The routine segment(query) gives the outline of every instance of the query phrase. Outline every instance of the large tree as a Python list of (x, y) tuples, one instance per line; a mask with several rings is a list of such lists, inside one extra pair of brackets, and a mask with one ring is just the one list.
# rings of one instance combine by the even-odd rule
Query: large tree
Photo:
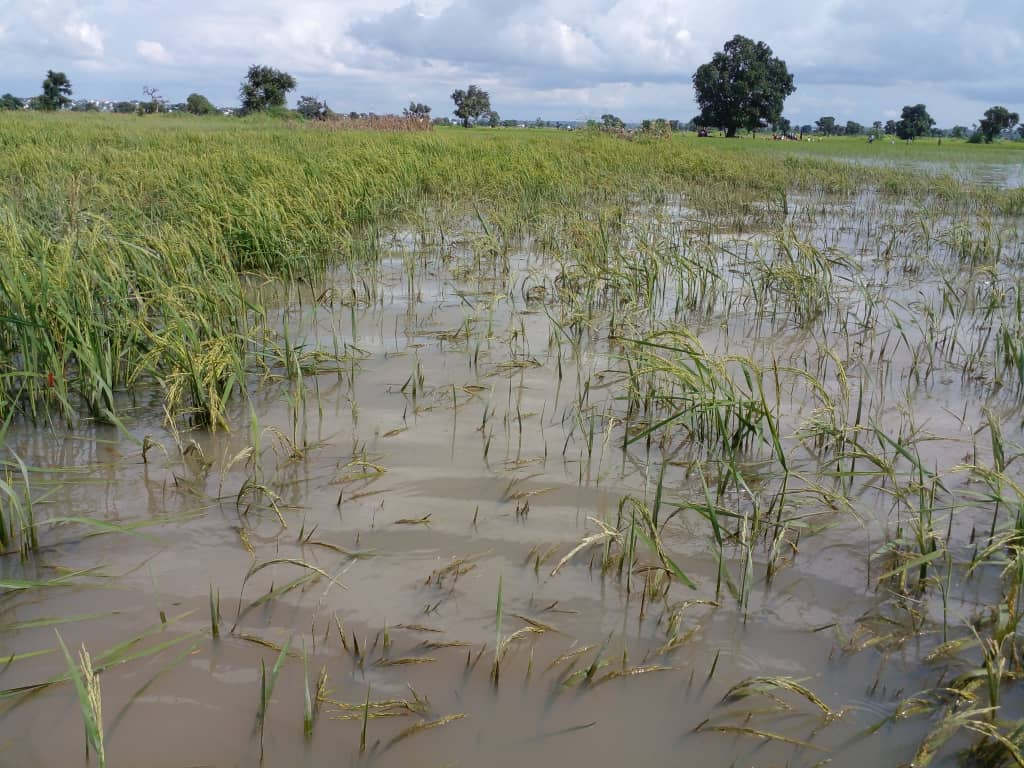
[(297, 104), (296, 111), (307, 119), (314, 120), (321, 120), (326, 119), (330, 111), (325, 101), (322, 101), (315, 97), (309, 96), (301, 96)]
[(158, 88), (148, 86), (144, 86), (142, 90), (145, 96), (149, 97), (149, 101), (140, 102), (138, 106), (138, 114), (154, 114), (167, 111), (167, 105), (166, 100), (161, 96)]
[(24, 104), (23, 100), (14, 96), (9, 93), (4, 93), (0, 98), (0, 111), (5, 110), (19, 110), (23, 108)]
[(187, 97), (185, 110), (191, 114), (200, 116), (216, 114), (217, 110), (207, 97), (198, 93), (192, 93)]
[(896, 134), (902, 139), (914, 139), (928, 133), (935, 122), (928, 113), (925, 104), (919, 104), (912, 106), (908, 105), (903, 107), (901, 118), (896, 124)]
[(613, 131), (621, 131), (625, 129), (625, 124), (623, 120), (614, 114), (606, 113), (601, 116), (601, 126), (604, 130)]
[(834, 135), (837, 131), (836, 124), (836, 120), (834, 116), (823, 116), (815, 121), (816, 127), (818, 132), (827, 136)]
[(980, 121), (979, 128), (982, 137), (986, 143), (991, 143), (1002, 131), (1011, 129), (1020, 121), (1020, 116), (1014, 112), (1010, 112), (1005, 106), (993, 106), (985, 111), (984, 116)]
[(701, 110), (700, 121), (703, 126), (724, 128), (728, 137), (733, 137), (738, 129), (751, 130), (777, 122), (781, 115), (785, 98), (796, 90), (784, 61), (772, 55), (772, 49), (763, 42), (756, 42), (741, 35), (736, 35), (724, 45), (723, 51), (714, 54), (710, 62), (700, 66), (692, 76), (697, 102)]
[(71, 104), (72, 87), (66, 73), (49, 70), (42, 84), (42, 93), (35, 101), (38, 108), (47, 111), (51, 111), (63, 109)]
[(409, 118), (430, 119), (431, 107), (425, 104), (412, 101), (411, 100), (409, 106), (403, 109), (403, 116)]
[(452, 93), (451, 97), (455, 106), (453, 113), (462, 120), (463, 127), (469, 127), (472, 121), (477, 119), (491, 111), (489, 94), (472, 83), (467, 90), (458, 89)]
[(240, 96), (242, 103), (242, 112), (248, 113), (285, 106), (287, 93), (296, 88), (297, 83), (294, 77), (287, 73), (268, 66), (260, 65), (251, 65), (240, 87)]

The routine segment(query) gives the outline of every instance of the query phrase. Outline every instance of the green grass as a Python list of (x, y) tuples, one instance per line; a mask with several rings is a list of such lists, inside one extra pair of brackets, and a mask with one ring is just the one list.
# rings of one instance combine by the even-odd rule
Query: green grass
[[(123, 393), (151, 387), (161, 392), (169, 413), (215, 427), (227, 425), (228, 403), (269, 371), (296, 372), (288, 351), (268, 328), (266, 308), (250, 289), (246, 274), (266, 275), (317, 284), (326, 265), (374, 260), (380, 228), (429, 215), (429, 208), (460, 211), (472, 205), (489, 224), (488, 235), (500, 249), (542, 216), (550, 203), (572, 207), (691, 193), (695, 204), (719, 211), (762, 196), (811, 189), (845, 192), (868, 186), (919, 196), (931, 194), (926, 179), (891, 168), (850, 165), (823, 159), (818, 145), (800, 146), (797, 155), (775, 142), (698, 140), (692, 137), (630, 142), (598, 135), (536, 131), (445, 130), (425, 135), (330, 133), (273, 121), (146, 119), (136, 117), (16, 114), (0, 119), (0, 253), (8, 266), (0, 278), (0, 418), (19, 408), (37, 420), (57, 414), (71, 421), (81, 413), (116, 423), (125, 411)], [(975, 194), (974, 206), (1020, 209), (1021, 194), (989, 190)], [(988, 156), (1013, 150), (964, 145), (965, 153)], [(947, 179), (941, 189), (951, 194), (960, 186)], [(917, 146), (879, 151), (921, 153)], [(844, 152), (855, 144), (836, 140)]]

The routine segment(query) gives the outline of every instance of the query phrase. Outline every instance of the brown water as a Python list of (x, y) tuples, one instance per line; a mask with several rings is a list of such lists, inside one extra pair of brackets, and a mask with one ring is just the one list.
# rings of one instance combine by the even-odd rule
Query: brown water
[[(101, 672), (106, 749), (110, 765), (254, 765), (261, 759), (257, 722), (261, 659), (271, 669), (280, 646), (291, 640), (264, 726), (265, 765), (619, 765), (634, 759), (650, 765), (892, 765), (909, 760), (933, 721), (923, 716), (866, 733), (911, 693), (938, 685), (946, 667), (920, 661), (942, 638), (942, 606), (934, 592), (915, 600), (924, 620), (908, 629), (872, 556), (894, 532), (893, 501), (878, 483), (857, 480), (832, 509), (803, 483), (775, 578), (766, 580), (767, 551), (755, 546), (746, 607), (723, 587), (707, 521), (685, 508), (663, 526), (663, 545), (696, 588), (674, 580), (668, 593), (643, 595), (658, 557), (642, 544), (632, 578), (601, 568), (601, 547), (587, 547), (553, 574), (560, 560), (601, 522), (615, 525), (624, 496), (653, 503), (665, 457), (663, 513), (702, 494), (697, 471), (708, 458), (703, 448), (662, 441), (622, 446), (625, 382), (618, 344), (608, 339), (615, 301), (601, 303), (572, 330), (552, 279), (567, 263), (524, 246), (503, 269), (463, 246), (421, 249), (402, 232), (388, 242), (389, 255), (368, 278), (342, 270), (328, 278), (326, 300), (317, 306), (306, 291), (270, 286), (261, 290), (293, 342), (329, 352), (348, 349), (340, 371), (265, 382), (250, 402), (237, 404), (234, 432), (168, 431), (154, 405), (141, 397), (126, 421), (136, 441), (109, 427), (81, 423), (72, 430), (15, 423), (6, 446), (29, 465), (37, 518), (88, 517), (131, 530), (63, 524), (44, 530), (41, 553), (28, 564), (0, 558), (2, 579), (49, 578), (80, 570), (63, 585), (0, 593), (0, 655), (48, 652), (13, 661), (1, 672), (0, 763), (14, 765), (75, 765), (84, 763), (81, 713), (67, 683), (16, 696), (12, 691), (65, 673), (53, 626), (11, 626), (41, 618), (90, 616), (57, 626), (70, 649), (85, 644), (93, 655), (148, 632), (130, 651), (161, 648)], [(843, 388), (821, 345), (835, 349), (867, 414), (893, 436), (915, 427), (929, 436), (917, 444), (925, 465), (942, 473), (953, 497), (975, 487), (970, 474), (953, 469), (965, 461), (991, 461), (981, 407), (999, 412), (1006, 441), (1020, 442), (1020, 404), (986, 361), (965, 372), (964, 356), (984, 324), (942, 310), (942, 278), (953, 274), (964, 291), (985, 293), (996, 274), (1011, 289), (1020, 276), (1022, 243), (1016, 222), (1007, 222), (1004, 258), (992, 273), (951, 263), (938, 243), (923, 252), (910, 214), (888, 207), (889, 224), (868, 227), (882, 202), (800, 201), (788, 214), (798, 233), (849, 257), (833, 269), (826, 313), (800, 328), (778, 283), (759, 294), (751, 277), (764, 233), (712, 240), (724, 281), (709, 312), (676, 312), (678, 286), (671, 279), (647, 315), (630, 309), (631, 330), (678, 321), (696, 330), (707, 349), (807, 369), (834, 395)], [(831, 466), (796, 437), (816, 406), (805, 385), (789, 381), (776, 392), (780, 421), (794, 468), (824, 483)], [(786, 695), (791, 711), (769, 711), (770, 698), (722, 701), (739, 681), (766, 674), (800, 679), (840, 716), (830, 720), (806, 700)], [(991, 595), (991, 578), (957, 579), (946, 610), (959, 628)], [(303, 738), (304, 652), (311, 689), (325, 666), (328, 692), (310, 738)], [(362, 708), (369, 689), (370, 700), (430, 700), (393, 717), (370, 717), (361, 754)], [(761, 450), (750, 455), (750, 494), (772, 496), (779, 478)], [(962, 501), (950, 526), (960, 552), (987, 509)], [(960, 339), (955, 350), (936, 354), (924, 322), (926, 306)], [(682, 609), (682, 642), (665, 652), (669, 616), (687, 600), (709, 601)], [(686, 206), (673, 206), (660, 226), (675, 236), (693, 224)], [(221, 596), (221, 638), (210, 637), (210, 587)], [(757, 729), (814, 744), (810, 748), (715, 726)], [(494, 680), (495, 639), (533, 628), (508, 645)], [(726, 568), (739, 583), (745, 565), (740, 550), (729, 547)], [(449, 715), (465, 717), (414, 734), (404, 730)], [(368, 301), (350, 302), (366, 278), (375, 286)], [(882, 259), (875, 248), (892, 234), (900, 244)], [(894, 638), (856, 648), (895, 624)], [(309, 580), (266, 601), (262, 597), (308, 575)], [(871, 318), (878, 301), (891, 310)], [(744, 515), (749, 500), (731, 500)]]

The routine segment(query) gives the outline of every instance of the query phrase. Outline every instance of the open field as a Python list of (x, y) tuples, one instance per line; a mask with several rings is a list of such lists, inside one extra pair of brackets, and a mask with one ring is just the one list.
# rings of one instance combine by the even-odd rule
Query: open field
[(86, 764), (135, 765), (619, 765), (628, 760), (716, 765), (1011, 765), (1024, 763), (1020, 584), (1024, 581), (1024, 193), (1018, 147), (702, 139), (636, 140), (549, 131), (440, 130), (421, 135), (332, 132), (265, 121), (17, 115), (0, 117), (0, 611), (0, 762), (22, 765)]

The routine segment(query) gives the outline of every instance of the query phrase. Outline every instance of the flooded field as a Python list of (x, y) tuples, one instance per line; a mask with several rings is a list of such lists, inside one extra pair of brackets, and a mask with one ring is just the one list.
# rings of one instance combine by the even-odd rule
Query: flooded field
[(934, 160), (878, 158), (868, 157), (849, 157), (848, 162), (903, 168), (912, 172), (920, 172), (937, 175), (951, 175), (965, 182), (1002, 189), (1018, 189), (1024, 187), (1024, 162), (1003, 162), (999, 163), (942, 161)]
[(431, 198), (355, 236), (363, 245), (335, 263), (297, 277), (244, 274), (245, 387), (224, 372), (211, 385), (141, 378), (101, 393), (107, 418), (64, 417), (56, 394), (48, 410), (6, 400), (0, 587), (0, 763), (15, 765), (236, 765), (499, 766), (624, 763), (781, 766), (1014, 765), (1024, 744), (1019, 626), (1024, 562), (1024, 488), (1020, 472), (1024, 392), (1024, 231), (1019, 210), (922, 193), (909, 200), (865, 183), (844, 194), (825, 189), (752, 193), (723, 205), (698, 188), (597, 200), (591, 205), (539, 205), (533, 217), (510, 224), (500, 205), (434, 205)]

